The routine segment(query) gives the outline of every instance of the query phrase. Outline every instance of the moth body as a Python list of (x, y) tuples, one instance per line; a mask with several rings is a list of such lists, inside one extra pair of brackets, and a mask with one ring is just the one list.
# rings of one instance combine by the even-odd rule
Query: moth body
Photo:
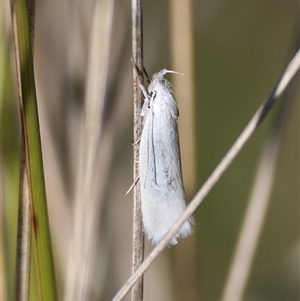
[[(140, 142), (139, 169), (141, 193), (142, 210), (144, 230), (152, 244), (158, 244), (164, 236), (178, 219), (186, 208), (186, 198), (183, 184), (181, 167), (180, 152), (177, 123), (178, 113), (177, 103), (172, 93), (169, 83), (163, 77), (169, 71), (165, 69), (154, 75), (148, 89), (149, 95), (145, 95), (145, 101), (143, 106), (141, 115), (144, 116), (144, 125)], [(186, 237), (192, 233), (192, 226), (193, 220), (192, 217), (186, 221), (175, 236), (171, 239), (170, 244), (177, 244), (177, 237)]]

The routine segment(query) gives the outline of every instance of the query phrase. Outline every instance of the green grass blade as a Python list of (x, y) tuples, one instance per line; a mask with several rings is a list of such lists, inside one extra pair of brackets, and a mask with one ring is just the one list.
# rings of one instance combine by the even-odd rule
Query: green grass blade
[(37, 265), (40, 295), (40, 300), (57, 300), (57, 294), (51, 242), (47, 206), (42, 156), (37, 104), (35, 86), (32, 49), (27, 5), (25, 0), (16, 0), (12, 2), (12, 12), (13, 28), (15, 44), (17, 70), (21, 117), (22, 129), (22, 133), (24, 136), (26, 151), (28, 155), (27, 160), (28, 178), (32, 200), (33, 235), (35, 243), (34, 247), (36, 252)]

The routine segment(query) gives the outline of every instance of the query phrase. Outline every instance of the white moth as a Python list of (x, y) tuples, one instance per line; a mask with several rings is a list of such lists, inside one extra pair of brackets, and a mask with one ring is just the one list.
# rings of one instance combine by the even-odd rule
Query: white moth
[[(183, 184), (181, 166), (178, 132), (177, 119), (179, 114), (176, 101), (172, 93), (169, 82), (163, 78), (166, 73), (176, 73), (176, 72), (164, 69), (153, 75), (147, 91), (141, 86), (145, 99), (140, 116), (144, 116), (144, 125), (140, 141), (139, 166), (139, 170), (141, 193), (141, 200), (144, 230), (147, 235), (149, 240), (154, 244), (158, 244), (179, 218), (186, 208), (186, 198)], [(171, 245), (177, 244), (177, 237), (186, 237), (192, 233), (193, 217), (186, 221), (170, 242)]]

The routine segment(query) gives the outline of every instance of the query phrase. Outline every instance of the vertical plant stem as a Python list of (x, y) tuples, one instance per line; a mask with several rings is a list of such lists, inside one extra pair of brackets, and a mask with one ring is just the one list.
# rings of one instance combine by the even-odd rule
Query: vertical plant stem
[[(34, 25), (33, 21), (28, 17), (35, 15), (27, 8), (32, 8), (33, 2), (28, 4), (25, 0), (15, 0), (11, 2), (11, 7), (13, 30), (19, 94), (22, 131), (24, 144), (26, 151), (24, 152), (26, 164), (22, 169), (27, 176), (24, 181), (24, 187), (27, 185), (29, 191), (25, 194), (31, 198), (32, 220), (31, 226), (33, 231), (35, 245), (39, 285), (40, 299), (44, 301), (49, 300), (57, 300), (56, 284), (48, 215), (42, 155), (37, 103), (34, 74), (32, 43), (33, 35), (33, 30), (30, 32)], [(25, 215), (30, 218), (30, 208), (28, 213)]]
[[(27, 301), (29, 297), (30, 269), (31, 243), (32, 209), (31, 205), (32, 201), (32, 197), (30, 193), (30, 190), (28, 174), (28, 156), (26, 151), (25, 138), (25, 131), (23, 130), (21, 145), (20, 175), (20, 185), (19, 198), (18, 219), (17, 245), (16, 260), (16, 267), (15, 290), (15, 301)], [(30, 35), (32, 50), (32, 54), (34, 51), (34, 25), (35, 21), (34, 17), (35, 7), (35, 0), (27, 0), (27, 5), (29, 21)]]
[[(138, 68), (133, 67), (133, 88), (134, 110), (134, 141), (138, 141), (141, 135), (142, 125), (140, 116), (142, 101), (142, 93), (139, 84), (143, 82), (143, 39), (142, 16), (142, 7), (141, 0), (132, 0), (132, 54), (134, 62)], [(140, 190), (140, 185), (139, 180), (134, 187), (134, 194), (133, 235), (133, 246), (132, 269), (132, 274), (137, 270), (144, 258), (144, 237), (142, 220)], [(133, 301), (143, 301), (143, 274), (132, 288), (131, 299)], [(134, 146), (133, 161), (133, 175), (134, 181), (138, 176), (139, 145)]]

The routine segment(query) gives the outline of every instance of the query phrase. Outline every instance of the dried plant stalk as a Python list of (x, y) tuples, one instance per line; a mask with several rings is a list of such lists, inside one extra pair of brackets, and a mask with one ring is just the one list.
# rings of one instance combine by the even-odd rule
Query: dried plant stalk
[[(133, 88), (134, 110), (134, 141), (138, 141), (141, 135), (142, 127), (140, 115), (142, 102), (142, 93), (139, 84), (144, 82), (142, 74), (138, 74), (138, 70), (143, 71), (143, 39), (142, 16), (142, 7), (141, 0), (132, 0), (132, 56), (137, 68), (133, 67)], [(134, 194), (133, 235), (133, 245), (132, 268), (132, 272), (134, 274), (144, 259), (144, 237), (142, 219), (140, 189), (140, 184), (138, 181), (134, 188), (133, 196)], [(139, 301), (143, 300), (143, 274), (139, 279), (132, 289), (131, 300), (134, 301)], [(138, 176), (139, 145), (134, 145), (133, 163), (133, 177), (135, 180)]]
[(293, 95), (290, 96), (283, 104), (278, 117), (265, 147), (258, 169), (254, 185), (240, 234), (238, 240), (227, 280), (225, 286), (221, 301), (238, 301), (242, 300), (250, 273), (253, 260), (263, 228), (263, 225), (270, 201), (270, 197), (273, 187), (280, 148), (292, 106)]

